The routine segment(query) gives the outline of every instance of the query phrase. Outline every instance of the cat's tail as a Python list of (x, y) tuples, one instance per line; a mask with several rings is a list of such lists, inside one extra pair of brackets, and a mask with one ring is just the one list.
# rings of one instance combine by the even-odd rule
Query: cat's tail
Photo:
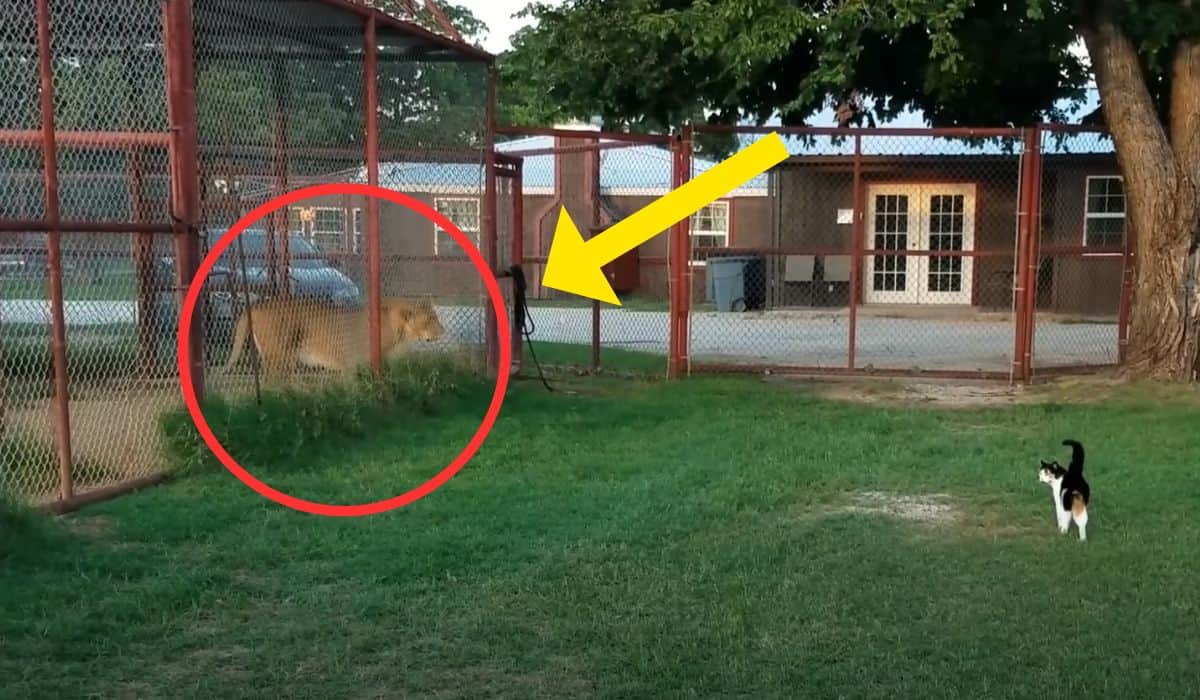
[(1063, 441), (1063, 446), (1070, 446), (1072, 449), (1072, 456), (1070, 464), (1068, 468), (1068, 473), (1082, 474), (1085, 455), (1083, 446), (1077, 441), (1068, 439)]

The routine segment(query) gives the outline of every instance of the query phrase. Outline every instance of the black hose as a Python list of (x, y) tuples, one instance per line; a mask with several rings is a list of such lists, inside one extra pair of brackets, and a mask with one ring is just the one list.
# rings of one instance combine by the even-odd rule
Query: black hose
[(527, 281), (522, 268), (518, 265), (514, 265), (502, 276), (509, 276), (513, 278), (513, 305), (514, 325), (524, 337), (532, 359), (537, 369), (539, 378), (546, 389), (551, 392), (555, 391), (546, 378), (542, 366), (536, 356), (533, 346), (532, 335), (536, 329), (529, 311), (526, 292), (527, 288)]

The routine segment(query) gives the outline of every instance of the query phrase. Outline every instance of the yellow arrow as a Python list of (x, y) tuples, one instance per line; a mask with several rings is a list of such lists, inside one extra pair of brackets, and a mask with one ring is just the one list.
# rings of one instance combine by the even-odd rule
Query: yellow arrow
[(787, 147), (777, 133), (772, 133), (614, 225), (598, 236), (585, 242), (565, 207), (561, 210), (543, 278), (543, 286), (620, 306), (620, 302), (602, 271), (602, 267), (700, 210), (705, 206), (751, 180), (788, 157)]

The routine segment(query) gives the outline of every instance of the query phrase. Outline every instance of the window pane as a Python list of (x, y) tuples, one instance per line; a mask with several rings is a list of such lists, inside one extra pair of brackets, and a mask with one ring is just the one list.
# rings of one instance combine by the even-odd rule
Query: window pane
[(1091, 213), (1125, 213), (1123, 182), (1119, 177), (1100, 177), (1087, 179), (1087, 205), (1086, 212)]
[(1123, 243), (1125, 230), (1125, 218), (1089, 218), (1086, 223), (1086, 244), (1094, 246), (1118, 246)]
[(322, 231), (340, 231), (344, 229), (345, 215), (344, 209), (317, 209), (314, 224), (314, 229)]
[[(436, 199), (434, 205), (435, 209), (449, 219), (478, 247), (479, 243), (480, 217), (479, 201), (474, 199)], [(465, 251), (451, 235), (438, 227), (436, 231), (436, 251), (438, 255), (455, 256), (465, 255)]]

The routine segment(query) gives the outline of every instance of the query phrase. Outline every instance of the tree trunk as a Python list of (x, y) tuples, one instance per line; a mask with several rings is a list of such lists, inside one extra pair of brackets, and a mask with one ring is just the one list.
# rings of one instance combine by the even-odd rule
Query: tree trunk
[[(1197, 347), (1200, 345), (1200, 296), (1186, 292), (1192, 266), (1189, 255), (1200, 212), (1200, 163), (1191, 162), (1195, 156), (1194, 139), (1185, 126), (1193, 121), (1191, 106), (1200, 103), (1200, 66), (1192, 46), (1181, 45), (1176, 76), (1184, 78), (1183, 85), (1174, 84), (1173, 135), (1179, 136), (1174, 145), (1158, 116), (1148, 90), (1135, 47), (1103, 10), (1086, 25), (1083, 33), (1096, 75), (1107, 122), (1117, 150), (1117, 156), (1125, 180), (1127, 225), (1134, 242), (1133, 258), (1136, 273), (1125, 369), (1127, 376), (1190, 381), (1197, 370)], [(1191, 75), (1178, 76), (1181, 65), (1185, 72), (1195, 69), (1195, 81)]]

